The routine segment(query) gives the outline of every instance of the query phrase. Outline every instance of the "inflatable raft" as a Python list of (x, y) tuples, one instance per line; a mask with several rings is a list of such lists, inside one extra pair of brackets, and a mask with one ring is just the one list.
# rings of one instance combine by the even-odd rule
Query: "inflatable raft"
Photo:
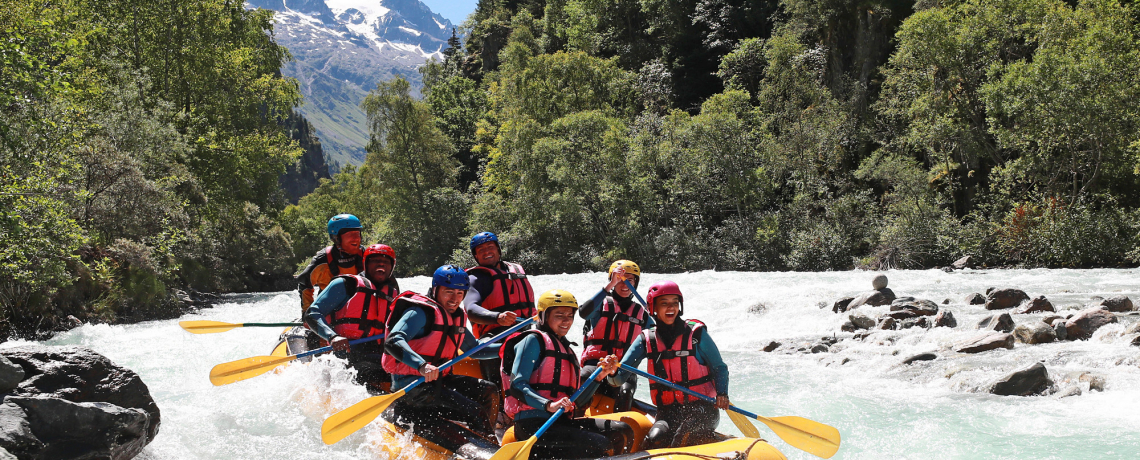
[[(399, 424), (400, 416), (391, 406), (374, 423), (380, 426), (380, 439), (377, 443), (378, 457), (393, 459), (456, 460), (489, 460), (498, 450), (500, 445), (516, 441), (512, 428), (501, 433), (501, 440), (484, 438), (459, 424), (443, 420), (418, 423), (414, 433)], [(696, 459), (715, 460), (785, 460), (786, 456), (762, 439), (741, 438), (719, 435), (720, 441), (696, 446), (636, 451), (653, 423), (653, 406), (638, 401), (634, 411), (609, 414), (593, 414), (589, 416), (625, 422), (633, 428), (636, 438), (633, 453), (617, 456), (605, 457), (600, 460), (692, 460)], [(306, 351), (304, 332), (293, 328), (284, 332), (272, 352), (272, 356), (286, 356)], [(473, 359), (456, 364), (452, 370), (458, 374), (481, 377), (480, 367)], [(590, 410), (607, 405), (594, 403)]]

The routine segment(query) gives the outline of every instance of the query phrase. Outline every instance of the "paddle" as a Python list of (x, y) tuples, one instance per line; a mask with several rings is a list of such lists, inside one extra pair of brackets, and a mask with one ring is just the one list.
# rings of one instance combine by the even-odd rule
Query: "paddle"
[[(295, 355), (285, 356), (255, 356), (217, 365), (210, 371), (210, 380), (216, 386), (220, 386), (254, 377), (267, 372), (283, 364), (293, 360), (328, 352), (333, 351), (331, 345)], [(348, 343), (353, 345), (382, 339), (385, 334), (379, 334), (368, 337), (353, 340)]]
[(199, 320), (197, 321), (182, 321), (178, 323), (184, 330), (196, 334), (204, 334), (225, 332), (235, 328), (248, 327), (277, 327), (300, 326), (304, 323), (291, 322), (285, 323), (230, 323), (215, 321)]
[[(323, 442), (330, 445), (339, 441), (369, 424), (382, 412), (396, 400), (425, 381), (422, 376), (410, 384), (395, 393), (370, 397), (331, 416), (323, 422), (321, 432)], [(532, 323), (538, 317), (533, 317), (521, 321), (517, 324), (457, 357), (450, 360), (438, 368), (441, 372), (491, 344), (507, 337), (511, 334)]]
[[(492, 460), (527, 460), (534, 445), (537, 441), (539, 437), (543, 435), (564, 412), (564, 408), (559, 408), (534, 434), (525, 441), (516, 441), (503, 446), (489, 459)], [(597, 368), (585, 382), (587, 382), (580, 386), (570, 398), (571, 402), (577, 399), (593, 379), (596, 379), (603, 369), (600, 365)]]
[[(833, 427), (801, 417), (794, 416), (774, 417), (770, 418), (757, 415), (734, 406), (730, 406), (730, 414), (737, 413), (763, 422), (778, 436), (790, 445), (804, 451), (823, 458), (829, 458), (837, 452), (840, 442), (840, 433)], [(628, 365), (622, 364), (623, 369), (699, 398), (715, 403), (715, 399)]]

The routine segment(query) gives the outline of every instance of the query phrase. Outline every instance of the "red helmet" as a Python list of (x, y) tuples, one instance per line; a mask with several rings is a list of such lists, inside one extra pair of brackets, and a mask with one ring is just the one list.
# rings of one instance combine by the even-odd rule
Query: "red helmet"
[(365, 261), (372, 255), (381, 255), (389, 257), (394, 267), (396, 261), (395, 252), (390, 246), (383, 244), (374, 244), (367, 247), (364, 252), (363, 257)]
[(655, 302), (655, 298), (664, 295), (675, 295), (679, 296), (681, 306), (679, 314), (683, 316), (683, 296), (679, 287), (675, 282), (669, 281), (663, 281), (656, 283), (650, 287), (646, 296), (647, 306), (650, 310), (651, 314), (654, 310)]

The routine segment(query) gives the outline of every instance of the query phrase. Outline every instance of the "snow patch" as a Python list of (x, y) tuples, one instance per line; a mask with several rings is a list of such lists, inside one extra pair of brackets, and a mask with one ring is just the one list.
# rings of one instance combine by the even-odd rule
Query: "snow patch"
[(422, 35), (422, 32), (419, 31), (408, 27), (403, 26), (399, 26), (398, 28), (403, 31), (412, 35), (418, 37)]
[(380, 5), (380, 0), (325, 0), (326, 5), (332, 10), (335, 16), (340, 16), (340, 14), (349, 9), (355, 9), (361, 12), (365, 16), (364, 24), (374, 25), (391, 10)]
[(432, 19), (437, 25), (440, 29), (446, 29), (446, 25), (441, 23), (433, 17)]

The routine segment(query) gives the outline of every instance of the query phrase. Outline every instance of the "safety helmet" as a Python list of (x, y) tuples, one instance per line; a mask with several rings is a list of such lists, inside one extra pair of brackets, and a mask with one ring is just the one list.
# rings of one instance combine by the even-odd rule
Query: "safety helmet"
[(472, 236), (470, 243), (470, 250), (474, 255), (476, 247), (488, 242), (493, 242), (501, 248), (497, 236), (491, 232), (482, 232)]
[(679, 296), (680, 305), (679, 314), (683, 316), (683, 296), (679, 287), (674, 281), (661, 281), (651, 286), (648, 291), (646, 296), (647, 306), (651, 313), (655, 313), (655, 299), (660, 296), (667, 295), (675, 295)]
[(367, 261), (368, 257), (375, 255), (381, 255), (389, 257), (394, 267), (396, 260), (394, 249), (387, 245), (383, 244), (373, 244), (366, 248), (363, 254), (363, 260)]
[(640, 277), (641, 273), (640, 267), (635, 262), (628, 260), (617, 260), (611, 264), (608, 270), (608, 275), (612, 275), (613, 272), (619, 267), (623, 268), (627, 273)]
[(538, 298), (536, 304), (536, 309), (540, 318), (545, 318), (545, 311), (551, 308), (558, 307), (569, 307), (577, 310), (579, 307), (575, 297), (570, 292), (559, 289), (553, 289), (542, 293)]
[(468, 274), (462, 268), (449, 264), (440, 267), (435, 270), (432, 280), (432, 290), (441, 286), (454, 289), (468, 290), (470, 286)]
[(352, 230), (362, 230), (361, 221), (355, 216), (351, 214), (339, 214), (329, 219), (327, 226), (327, 232), (331, 240), (338, 243), (338, 238), (342, 232)]

